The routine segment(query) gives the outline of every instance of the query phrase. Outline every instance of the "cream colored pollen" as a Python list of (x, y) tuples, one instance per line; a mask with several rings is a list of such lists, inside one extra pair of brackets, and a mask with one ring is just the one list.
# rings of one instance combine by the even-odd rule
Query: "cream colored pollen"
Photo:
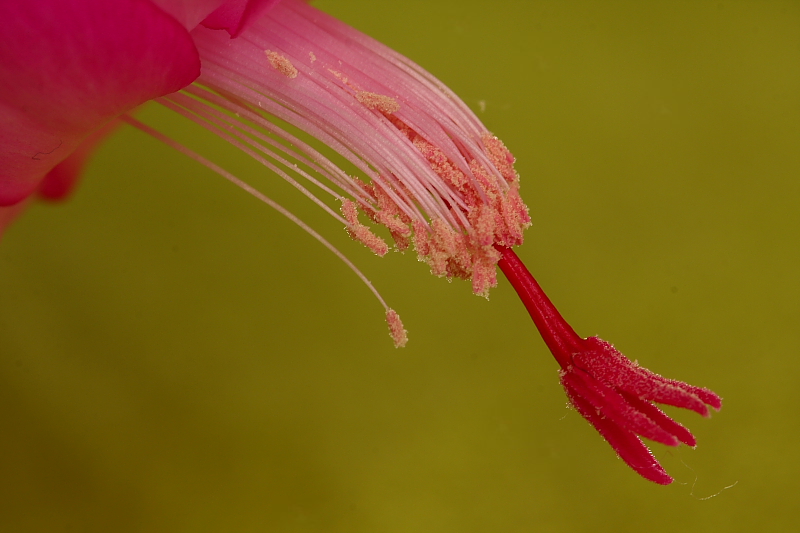
[(382, 113), (387, 114), (392, 114), (400, 110), (400, 105), (397, 100), (389, 96), (383, 95), (376, 93), (365, 91), (360, 91), (355, 94), (356, 99), (366, 107), (372, 110), (377, 110)]
[(294, 66), (289, 59), (275, 51), (265, 50), (265, 53), (272, 67), (288, 78), (293, 79), (297, 77), (298, 73), (297, 69)]

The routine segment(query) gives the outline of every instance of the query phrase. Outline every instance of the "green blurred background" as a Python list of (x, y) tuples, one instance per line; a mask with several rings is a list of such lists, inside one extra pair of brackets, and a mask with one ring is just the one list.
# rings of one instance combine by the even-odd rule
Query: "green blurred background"
[(183, 139), (273, 196), (323, 233), (361, 267), (404, 320), (411, 336), (407, 349), (393, 349), (379, 306), (362, 284), (331, 254), (288, 221), (193, 162), (130, 127), (122, 127), (98, 152), (75, 196), (62, 206), (36, 205), (8, 231), (0, 251), (0, 532), (178, 532), (789, 531), (796, 524), (798, 495), (800, 260), (800, 2), (403, 1), (326, 0), (315, 4), (409, 56), (448, 83), (515, 152), (533, 224), (519, 253), (579, 334), (599, 334), (655, 372), (712, 388), (724, 397), (726, 407), (710, 420), (671, 410), (697, 434), (698, 449), (652, 447), (677, 482), (664, 488), (639, 479), (565, 402), (554, 363), (512, 290), (503, 280), (488, 302), (471, 294), (467, 283), (435, 279), (410, 253), (377, 259), (277, 179), (202, 132), (179, 133), (184, 124), (156, 105), (142, 111), (143, 120)]

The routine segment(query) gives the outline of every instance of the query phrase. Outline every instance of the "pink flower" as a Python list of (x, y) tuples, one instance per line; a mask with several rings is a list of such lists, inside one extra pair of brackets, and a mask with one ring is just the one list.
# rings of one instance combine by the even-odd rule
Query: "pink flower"
[(55, 167), (76, 151), (85, 139), (117, 116), (148, 100), (180, 89), (193, 81), (200, 73), (199, 57), (188, 32), (173, 18), (149, 1), (125, 0), (110, 2), (102, 0), (17, 2), (12, 0), (3, 0), (0, 4), (0, 16), (8, 23), (0, 39), (0, 147), (0, 206), (14, 205), (32, 194)]
[(205, 18), (212, 27), (225, 28), (236, 34), (256, 15), (263, 13), (276, 0), (45, 0), (29, 1), (1, 0), (0, 17), (7, 23), (0, 38), (0, 209), (0, 231), (21, 208), (18, 204), (37, 191), (44, 197), (56, 199), (67, 194), (92, 148), (116, 117), (147, 101), (179, 90), (194, 81), (200, 73), (200, 58), (189, 30)]
[(500, 248), (502, 258), (498, 264), (522, 299), (543, 339), (561, 367), (561, 382), (573, 407), (603, 436), (622, 459), (639, 474), (647, 479), (660, 484), (670, 484), (673, 480), (665, 471), (637, 435), (671, 446), (677, 446), (682, 443), (695, 447), (696, 440), (689, 430), (673, 420), (651, 402), (690, 409), (704, 416), (710, 416), (706, 403), (718, 411), (721, 407), (721, 399), (712, 391), (660, 376), (629, 360), (609, 343), (597, 337), (582, 338), (577, 335), (552, 304), (528, 270), (510, 248)]
[[(123, 113), (148, 100), (155, 100), (224, 138), (289, 182), (343, 225), (351, 236), (381, 256), (390, 248), (360, 217), (387, 228), (396, 247), (402, 251), (412, 245), (436, 275), (472, 280), (474, 293), (485, 295), (496, 283), (497, 245), (519, 245), (530, 220), (519, 194), (513, 156), (459, 98), (423, 69), (385, 46), (299, 0), (269, 1), (93, 0), (43, 1), (32, 3), (2, 2), (0, 14), (18, 23), (2, 40), (2, 79), (15, 81), (2, 86), (0, 109), (5, 118), (0, 133), (0, 205), (13, 206), (36, 191), (54, 198), (68, 190), (98, 130), (118, 117), (197, 159), (291, 218), (336, 253), (316, 232), (246, 184)], [(359, 171), (360, 177), (353, 177), (295, 135), (267, 120), (275, 116), (326, 143)], [(351, 262), (339, 254), (373, 291), (384, 308), (395, 343), (403, 346), (406, 336), (398, 317)]]
[[(554, 308), (509, 247), (520, 245), (531, 218), (520, 196), (514, 157), (459, 98), (425, 70), (385, 46), (299, 0), (0, 0), (0, 19), (11, 22), (0, 38), (0, 231), (18, 212), (33, 193), (56, 199), (68, 194), (92, 148), (119, 119), (160, 139), (212, 169), (292, 219), (340, 257), (362, 278), (383, 306), (394, 344), (404, 346), (407, 336), (399, 317), (352, 263), (303, 222), (242, 181), (126, 113), (152, 99), (222, 137), (290, 183), (344, 227), (353, 238), (381, 256), (391, 247), (364, 222), (386, 227), (394, 247), (402, 251), (412, 246), (434, 275), (471, 280), (474, 293), (484, 295), (496, 285), (497, 262), (520, 294), (545, 340), (562, 367), (562, 382), (573, 405), (638, 473), (661, 484), (671, 482), (636, 434), (670, 445), (695, 443), (691, 434), (652, 405), (651, 401), (686, 407), (707, 415), (706, 403), (718, 409), (721, 401), (712, 392), (662, 378), (637, 366), (599, 338), (579, 339)], [(274, 117), (324, 142), (359, 172), (358, 178), (345, 172), (338, 165), (276, 122)]]

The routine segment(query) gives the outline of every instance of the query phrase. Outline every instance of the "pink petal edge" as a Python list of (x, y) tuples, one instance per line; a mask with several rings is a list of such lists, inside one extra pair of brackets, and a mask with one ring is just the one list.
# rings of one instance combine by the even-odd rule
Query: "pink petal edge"
[(149, 0), (163, 10), (171, 15), (182, 24), (184, 28), (190, 31), (196, 27), (200, 22), (227, 1), (225, 0)]
[(37, 193), (44, 199), (56, 201), (65, 199), (72, 191), (80, 176), (87, 161), (97, 145), (115, 130), (120, 124), (118, 120), (114, 120), (88, 136), (70, 155), (50, 170), (40, 183)]
[(200, 72), (199, 57), (190, 35), (175, 19), (147, 0), (38, 0), (34, 2), (0, 2), (0, 20), (14, 20), (0, 35), (0, 79), (12, 81), (0, 86), (0, 205), (13, 205), (34, 192), (45, 175), (73, 152), (88, 135), (120, 114), (156, 97), (175, 92), (195, 80)]
[(210, 29), (223, 29), (227, 31), (231, 38), (235, 38), (245, 29), (262, 15), (269, 9), (278, 3), (281, 0), (228, 0), (202, 21), (202, 25)]

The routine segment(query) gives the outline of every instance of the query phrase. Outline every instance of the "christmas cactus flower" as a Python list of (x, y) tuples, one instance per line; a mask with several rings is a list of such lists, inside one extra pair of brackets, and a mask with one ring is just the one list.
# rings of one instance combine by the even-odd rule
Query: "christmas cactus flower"
[[(154, 100), (216, 134), (291, 184), (346, 228), (351, 236), (377, 254), (412, 248), (436, 276), (471, 280), (474, 293), (485, 296), (495, 285), (498, 264), (520, 295), (561, 368), (561, 381), (571, 402), (635, 471), (658, 484), (671, 481), (636, 435), (671, 445), (696, 443), (690, 433), (650, 403), (657, 402), (686, 407), (707, 416), (706, 403), (719, 410), (721, 401), (712, 392), (660, 377), (629, 361), (609, 344), (596, 338), (582, 339), (567, 325), (510, 248), (520, 245), (531, 218), (521, 198), (512, 154), (456, 95), (412, 61), (300, 0), (39, 0), (32, 2), (0, 0), (0, 16), (9, 23), (0, 38), (0, 230), (18, 213), (32, 194), (58, 199), (68, 193), (92, 147), (121, 120), (175, 147), (285, 214), (337, 254), (362, 278), (384, 307), (391, 335), (397, 347), (406, 344), (406, 332), (398, 316), (352, 263), (303, 222), (247, 184), (128, 114), (142, 103)], [(286, 123), (322, 141), (359, 172), (355, 177), (278, 123)], [(370, 224), (388, 229), (389, 243), (374, 232)]]
[(0, 233), (28, 197), (37, 192), (43, 197), (56, 199), (66, 195), (80, 172), (83, 162), (117, 117), (152, 99), (180, 90), (194, 81), (200, 73), (200, 58), (190, 31), (202, 21), (212, 27), (226, 29), (234, 36), (277, 0), (49, 0), (26, 2), (0, 0), (0, 17), (8, 22), (0, 38)]
[(67, 180), (66, 176), (55, 169), (72, 155), (83, 156), (81, 145), (90, 140), (92, 135), (119, 115), (149, 100), (181, 89), (196, 79), (200, 71), (200, 60), (190, 35), (177, 20), (152, 2), (139, 0), (72, 0), (24, 2), (1, 0), (0, 15), (7, 25), (0, 39), (0, 162), (0, 206), (13, 206), (38, 190), (67, 189), (66, 183), (57, 188), (49, 180)]

